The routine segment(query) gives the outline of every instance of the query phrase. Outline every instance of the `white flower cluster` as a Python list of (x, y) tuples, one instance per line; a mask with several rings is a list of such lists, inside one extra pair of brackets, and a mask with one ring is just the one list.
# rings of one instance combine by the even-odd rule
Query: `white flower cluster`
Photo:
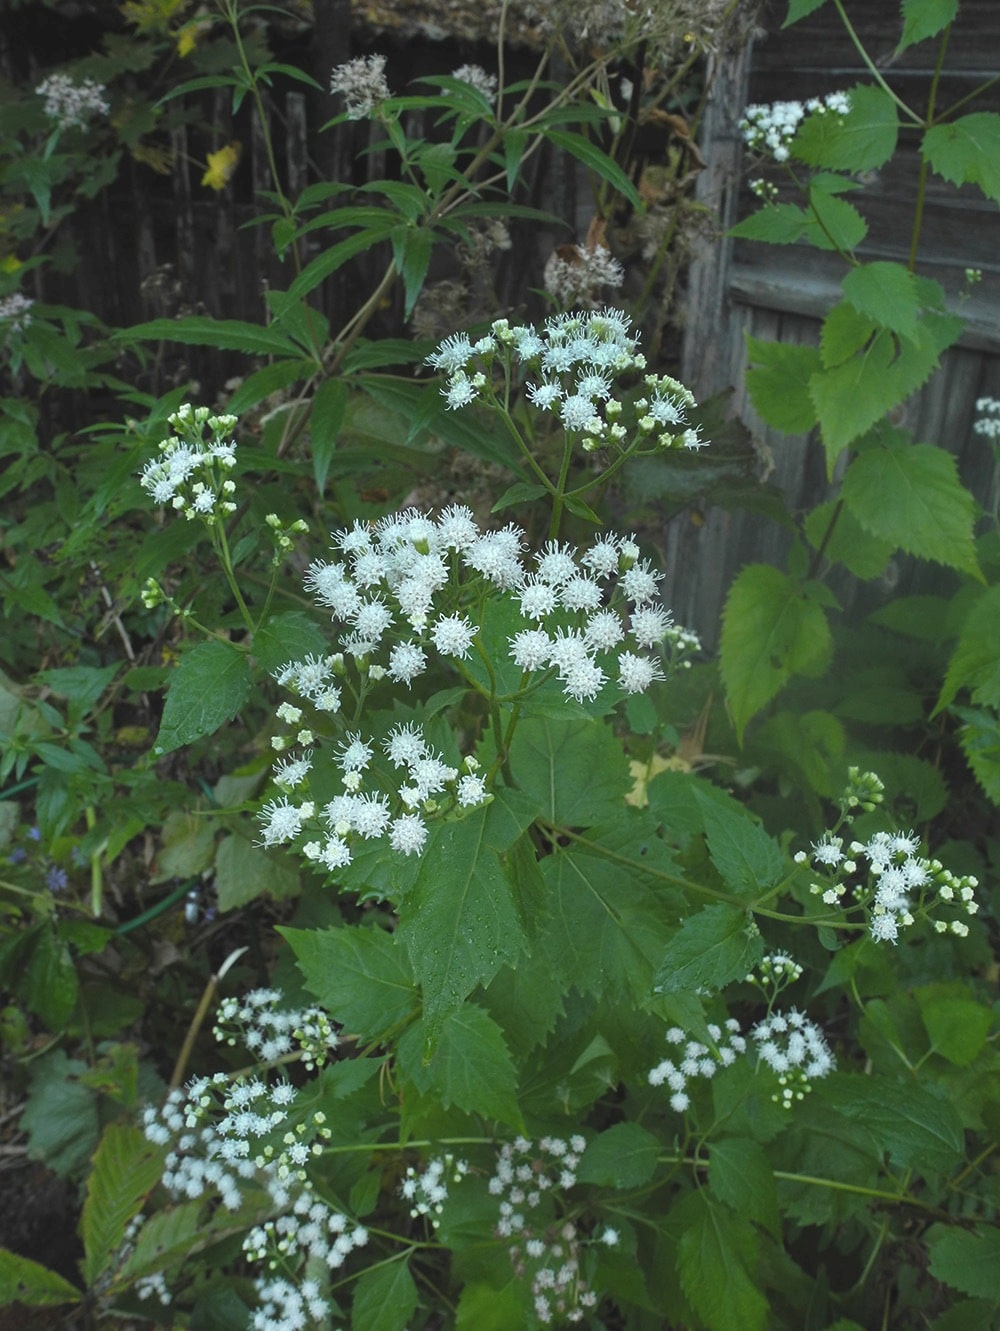
[(850, 99), (847, 93), (839, 91), (827, 95), (823, 98), (812, 98), (804, 103), (799, 101), (779, 101), (768, 104), (753, 104), (748, 106), (738, 125), (747, 146), (758, 154), (771, 156), (778, 163), (788, 160), (790, 145), (806, 116), (812, 114), (832, 114), (842, 117), (850, 111)]
[(810, 1019), (793, 1007), (785, 1012), (775, 1012), (756, 1024), (750, 1031), (750, 1039), (756, 1047), (759, 1062), (777, 1074), (780, 1093), (773, 1094), (772, 1099), (788, 1110), (796, 1100), (802, 1100), (811, 1087), (811, 1082), (826, 1076), (835, 1068), (835, 1060), (819, 1027)]
[(489, 73), (477, 64), (465, 64), (452, 71), (451, 77), (468, 84), (483, 94), (487, 99), (491, 101), (495, 98), (498, 86), (497, 76)]
[[(405, 855), (421, 852), (429, 832), (421, 813), (447, 812), (453, 806), (474, 807), (491, 799), (474, 757), (465, 757), (460, 768), (448, 766), (443, 757), (428, 744), (417, 724), (402, 723), (394, 727), (381, 746), (393, 773), (383, 764), (374, 764), (377, 749), (358, 734), (348, 734), (334, 759), (342, 773), (344, 792), (326, 803), (318, 812), (312, 799), (296, 804), (286, 797), (270, 801), (261, 811), (263, 846), (289, 843), (305, 832), (319, 831), (322, 839), (310, 839), (301, 847), (304, 857), (332, 872), (352, 863), (354, 841), (387, 838), (392, 850)], [(287, 788), (307, 781), (312, 765), (312, 750), (301, 758), (282, 761), (275, 773), (276, 784)], [(366, 775), (383, 789), (366, 791), (360, 789)], [(299, 742), (312, 742), (312, 732), (299, 731)], [(285, 704), (285, 717), (300, 711)]]
[(6, 324), (10, 332), (21, 332), (31, 323), (30, 311), (35, 301), (16, 292), (0, 300), (0, 324)]
[[(560, 1195), (576, 1184), (576, 1170), (586, 1143), (582, 1136), (575, 1135), (566, 1140), (548, 1136), (535, 1143), (521, 1136), (502, 1147), (487, 1191), (500, 1200), (496, 1235), (507, 1241), (513, 1269), (519, 1279), (530, 1282), (535, 1318), (543, 1325), (559, 1322), (579, 1323), (598, 1302), (598, 1296), (588, 1287), (581, 1271), (581, 1250), (584, 1239), (574, 1221), (557, 1219), (554, 1206)], [(619, 1241), (616, 1231), (606, 1228), (598, 1240), (612, 1247)]]
[(974, 431), (994, 443), (1000, 443), (1000, 401), (990, 397), (982, 397), (976, 401), (976, 410), (979, 415), (973, 426)]
[[(871, 938), (896, 943), (901, 929), (912, 927), (918, 914), (930, 919), (942, 905), (960, 910), (971, 917), (979, 910), (973, 893), (979, 882), (975, 877), (954, 875), (939, 862), (918, 855), (920, 841), (914, 833), (875, 833), (867, 842), (851, 841), (845, 852), (843, 838), (828, 832), (812, 846), (811, 865), (827, 870), (827, 883), (811, 883), (810, 891), (830, 907), (837, 907), (848, 895), (868, 913)], [(934, 931), (966, 937), (970, 928), (961, 918), (934, 918)], [(804, 852), (797, 852), (796, 861), (802, 865), (811, 858)], [(858, 858), (868, 861), (867, 871), (858, 866)]]
[(622, 450), (634, 435), (660, 449), (677, 448), (696, 450), (706, 445), (696, 428), (689, 427), (686, 412), (695, 406), (695, 398), (683, 384), (669, 376), (645, 376), (646, 393), (630, 405), (636, 419), (629, 426), (623, 422), (624, 405), (613, 393), (615, 378), (645, 370), (646, 359), (638, 350), (638, 339), (629, 334), (630, 319), (618, 310), (610, 309), (553, 316), (546, 320), (540, 332), (532, 325), (511, 326), (505, 318), (493, 322), (490, 333), (472, 342), (466, 333), (451, 334), (426, 360), (447, 377), (442, 390), (449, 408), (456, 409), (492, 395), (492, 366), (498, 358), (508, 374), (515, 364), (525, 373), (537, 377), (526, 385), (527, 399), (540, 410), (554, 412), (566, 433), (581, 436), (581, 446), (586, 453), (602, 448)]
[[(190, 519), (200, 517), (210, 524), (216, 521), (219, 514), (227, 515), (235, 511), (236, 506), (231, 497), (235, 491), (235, 484), (227, 474), (236, 465), (235, 440), (225, 438), (236, 424), (237, 418), (231, 415), (213, 415), (208, 408), (183, 404), (167, 421), (178, 433), (160, 442), (158, 456), (148, 461), (142, 471), (139, 482), (157, 504), (169, 504)], [(211, 434), (208, 442), (202, 440), (205, 427)]]
[(302, 1281), (297, 1285), (279, 1275), (269, 1279), (255, 1281), (259, 1305), (252, 1315), (250, 1325), (253, 1331), (298, 1331), (307, 1326), (310, 1319), (319, 1325), (328, 1326), (326, 1319), (330, 1306), (327, 1300), (322, 1297), (319, 1282), (310, 1278)]
[(457, 1160), (450, 1152), (440, 1157), (433, 1157), (421, 1172), (409, 1165), (404, 1179), (400, 1186), (400, 1194), (409, 1204), (411, 1218), (428, 1217), (433, 1228), (438, 1229), (444, 1204), (448, 1200), (448, 1183), (459, 1183), (468, 1172), (469, 1168), (467, 1161)]
[(624, 268), (606, 247), (599, 245), (591, 249), (581, 245), (561, 246), (552, 252), (545, 265), (543, 279), (545, 290), (559, 307), (566, 310), (574, 308), (593, 309), (597, 302), (596, 297), (603, 288), (620, 289), (625, 276)]
[(317, 1007), (294, 1009), (282, 1008), (283, 996), (280, 990), (260, 988), (249, 992), (241, 999), (230, 997), (223, 1000), (217, 1010), (213, 1034), (218, 1041), (233, 1047), (239, 1042), (258, 1060), (271, 1063), (298, 1050), (305, 1068), (311, 1070), (324, 1064), (330, 1052), (338, 1047), (338, 1037), (326, 1014)]
[(163, 1272), (156, 1272), (150, 1275), (142, 1277), (136, 1281), (135, 1292), (138, 1298), (144, 1301), (151, 1298), (156, 1298), (162, 1306), (168, 1306), (173, 1299)]
[(698, 1078), (711, 1079), (720, 1068), (732, 1065), (746, 1050), (746, 1040), (740, 1033), (740, 1024), (735, 1018), (729, 1018), (723, 1028), (714, 1023), (708, 1025), (708, 1032), (714, 1044), (710, 1046), (692, 1038), (679, 1027), (670, 1027), (665, 1034), (666, 1041), (677, 1049), (674, 1056), (662, 1061), (648, 1073), (648, 1082), (654, 1086), (666, 1085), (671, 1092), (669, 1104), (677, 1113), (684, 1113), (690, 1105), (689, 1083)]
[(389, 98), (391, 94), (385, 77), (386, 57), (381, 54), (373, 54), (352, 59), (332, 70), (330, 92), (340, 92), (345, 98), (347, 119), (358, 120), (367, 117), (377, 105)]
[(105, 86), (90, 79), (77, 83), (66, 73), (57, 73), (49, 76), (35, 88), (35, 94), (45, 99), (43, 109), (46, 116), (57, 123), (60, 129), (74, 127), (85, 128), (88, 121), (92, 116), (109, 114), (110, 105), (104, 96)]
[[(296, 1118), (297, 1089), (284, 1079), (272, 1080), (265, 1074), (231, 1076), (223, 1072), (195, 1078), (182, 1089), (172, 1090), (161, 1108), (147, 1107), (141, 1120), (148, 1141), (170, 1148), (164, 1159), (163, 1186), (173, 1197), (194, 1200), (214, 1190), (229, 1211), (239, 1209), (247, 1187), (265, 1190), (275, 1216), (249, 1230), (241, 1245), (248, 1260), (287, 1272), (291, 1263), (339, 1269), (354, 1250), (367, 1244), (369, 1233), (316, 1194), (305, 1169), (331, 1135), (322, 1111)], [(306, 1066), (315, 1066), (309, 1051), (333, 1047), (328, 1021), (312, 1009), (286, 1015), (288, 1022), (277, 1021), (278, 990), (255, 990), (242, 1001), (228, 1000), (220, 1006), (216, 1037), (233, 1044), (228, 1028), (233, 1022), (243, 1027), (246, 1046), (262, 1061), (278, 1059), (293, 1048), (293, 1038), (306, 1050)], [(255, 1281), (260, 1303), (249, 1324), (260, 1331), (306, 1327), (308, 1319), (322, 1323), (329, 1307), (315, 1278), (294, 1283), (274, 1275)], [(166, 1286), (162, 1273), (150, 1279), (139, 1297), (163, 1296)]]
[[(787, 1108), (809, 1090), (811, 1080), (825, 1076), (834, 1066), (834, 1059), (818, 1026), (794, 1008), (786, 1012), (771, 1013), (750, 1030), (749, 1040), (742, 1034), (739, 1020), (729, 1017), (722, 1026), (711, 1022), (707, 1029), (713, 1043), (709, 1046), (692, 1038), (678, 1026), (666, 1031), (666, 1041), (676, 1047), (676, 1053), (653, 1068), (647, 1076), (652, 1086), (666, 1085), (671, 1092), (669, 1103), (673, 1110), (683, 1114), (690, 1106), (689, 1084), (697, 1078), (711, 1079), (720, 1068), (731, 1066), (755, 1045), (759, 1066), (763, 1064), (778, 1075), (780, 1091), (771, 1098)], [(798, 978), (802, 969), (782, 952), (765, 959), (760, 968), (764, 985), (772, 983), (775, 991)]]

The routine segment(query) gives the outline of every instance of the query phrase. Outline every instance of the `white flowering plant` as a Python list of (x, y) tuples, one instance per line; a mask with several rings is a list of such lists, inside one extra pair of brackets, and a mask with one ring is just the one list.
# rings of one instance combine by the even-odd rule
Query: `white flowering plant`
[[(45, 671), (34, 690), (0, 680), (0, 845), (19, 798), (36, 798), (40, 825), (10, 841), (0, 900), (19, 927), (0, 937), (1, 1037), (27, 1088), (18, 1123), (28, 1151), (82, 1186), (79, 1264), (58, 1270), (14, 1249), (0, 1251), (0, 1304), (79, 1305), (94, 1324), (374, 1331), (531, 1331), (546, 1327), (778, 1331), (984, 1326), (996, 1319), (993, 1130), (1000, 1071), (992, 990), (996, 852), (988, 835), (903, 804), (895, 755), (853, 752), (837, 727), (805, 705), (786, 723), (804, 770), (824, 779), (770, 782), (737, 742), (783, 669), (822, 657), (822, 588), (789, 598), (779, 570), (753, 575), (770, 594), (728, 608), (722, 670), (733, 724), (710, 706), (720, 678), (695, 634), (672, 620), (659, 530), (629, 519), (618, 481), (633, 466), (703, 465), (715, 447), (690, 390), (660, 367), (629, 315), (555, 275), (580, 306), (532, 324), (517, 307), (449, 335), (402, 340), (374, 336), (398, 289), (399, 316), (416, 315), (434, 249), (473, 244), (484, 217), (515, 220), (522, 165), (547, 146), (583, 160), (609, 187), (622, 182), (597, 133), (628, 119), (608, 91), (620, 75), (594, 42), (652, 39), (662, 5), (558, 4), (544, 16), (564, 25), (572, 91), (464, 65), (420, 96), (396, 96), (391, 62), (374, 53), (333, 71), (334, 129), (398, 165), (364, 190), (320, 180), (293, 199), (276, 179), (268, 221), (290, 285), (267, 291), (268, 323), (184, 315), (124, 332), (119, 345), (168, 340), (260, 358), (208, 407), (189, 384), (127, 395), (132, 418), (93, 503), (115, 551), (128, 550), (118, 598), (96, 592), (130, 662), (126, 674), (81, 631), (72, 665)], [(236, 72), (186, 88), (261, 100), (283, 69), (253, 62), (238, 8), (227, 2)], [(995, 697), (988, 605), (950, 684)], [(324, 303), (322, 284), (367, 252), (384, 262), (359, 304)], [(494, 469), (444, 477), (442, 439)], [(6, 304), (12, 339), (32, 330), (36, 306)], [(818, 116), (832, 135), (854, 114), (854, 101)], [(10, 584), (29, 560), (22, 534)]]

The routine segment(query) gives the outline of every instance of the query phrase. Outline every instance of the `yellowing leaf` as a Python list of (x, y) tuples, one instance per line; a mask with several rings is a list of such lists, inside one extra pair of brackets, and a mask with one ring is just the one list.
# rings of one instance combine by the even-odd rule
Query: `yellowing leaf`
[(241, 154), (241, 145), (237, 142), (233, 142), (214, 153), (209, 153), (207, 157), (208, 168), (202, 178), (201, 184), (217, 191), (224, 189), (234, 173)]

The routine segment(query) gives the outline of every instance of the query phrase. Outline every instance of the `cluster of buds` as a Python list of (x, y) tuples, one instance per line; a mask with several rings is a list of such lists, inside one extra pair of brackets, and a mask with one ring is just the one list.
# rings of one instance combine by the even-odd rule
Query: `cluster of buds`
[(412, 1166), (407, 1167), (404, 1179), (400, 1186), (400, 1195), (409, 1205), (410, 1218), (427, 1217), (435, 1230), (440, 1226), (440, 1220), (448, 1194), (449, 1184), (458, 1184), (466, 1175), (470, 1167), (465, 1160), (457, 1159), (449, 1152), (431, 1159), (423, 1170), (419, 1171)]
[[(232, 498), (236, 487), (228, 473), (236, 466), (236, 442), (228, 437), (238, 421), (234, 415), (213, 415), (209, 408), (185, 404), (167, 418), (176, 433), (159, 443), (158, 456), (145, 463), (139, 482), (157, 504), (169, 505), (189, 519), (200, 518), (209, 525), (237, 510)], [(207, 428), (209, 435), (207, 442), (203, 435)]]
[(232, 1047), (241, 1044), (256, 1058), (269, 1063), (297, 1052), (308, 1071), (323, 1066), (329, 1055), (338, 1045), (338, 1037), (327, 1015), (318, 1007), (295, 1009), (282, 1007), (283, 995), (278, 989), (257, 989), (247, 993), (243, 998), (227, 997), (217, 1010), (213, 1034), (218, 1041)]

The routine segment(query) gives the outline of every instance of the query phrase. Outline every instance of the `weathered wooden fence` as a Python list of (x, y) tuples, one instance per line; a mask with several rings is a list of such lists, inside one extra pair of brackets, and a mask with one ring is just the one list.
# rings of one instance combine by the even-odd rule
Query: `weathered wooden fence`
[[(746, 337), (816, 345), (820, 320), (836, 301), (843, 263), (812, 248), (762, 245), (720, 238), (704, 248), (689, 271), (682, 375), (701, 399), (732, 388), (731, 410), (751, 427), (762, 467), (793, 507), (807, 509), (823, 499), (829, 489), (821, 446), (816, 438), (793, 438), (767, 427), (755, 414), (745, 389)], [(1000, 397), (1000, 210), (973, 187), (958, 189), (930, 175), (917, 271), (938, 280), (968, 323), (959, 343), (945, 354), (943, 367), (899, 412), (899, 424), (955, 454), (962, 479), (985, 507), (996, 500), (998, 481), (989, 446), (971, 430), (978, 396)], [(871, 80), (831, 4), (783, 32), (779, 27), (787, 6), (772, 5), (765, 38), (725, 58), (717, 72), (700, 142), (708, 167), (699, 181), (698, 197), (716, 213), (722, 231), (759, 205), (745, 186), (744, 156), (737, 124), (746, 103), (808, 98)], [(667, 530), (669, 597), (679, 620), (696, 628), (709, 644), (715, 641), (726, 590), (741, 567), (750, 562), (781, 563), (790, 542), (786, 531), (746, 513), (712, 509), (695, 521), (685, 514)], [(868, 220), (870, 231), (860, 251), (864, 258), (906, 261), (919, 166), (917, 139), (903, 134), (896, 158), (851, 199)], [(997, 73), (1000, 62), (1000, 7), (992, 0), (966, 0), (952, 35), (937, 106), (945, 108)], [(848, 3), (862, 42), (906, 100), (923, 107), (932, 72), (933, 42), (908, 49), (898, 60), (893, 54), (900, 27), (897, 4)], [(844, 607), (872, 608), (899, 591), (947, 589), (954, 581), (940, 569), (899, 557), (873, 585), (844, 580), (836, 587)], [(960, 299), (966, 267), (979, 268), (984, 276), (966, 302)], [(996, 85), (966, 110), (1000, 110), (1000, 89)]]

